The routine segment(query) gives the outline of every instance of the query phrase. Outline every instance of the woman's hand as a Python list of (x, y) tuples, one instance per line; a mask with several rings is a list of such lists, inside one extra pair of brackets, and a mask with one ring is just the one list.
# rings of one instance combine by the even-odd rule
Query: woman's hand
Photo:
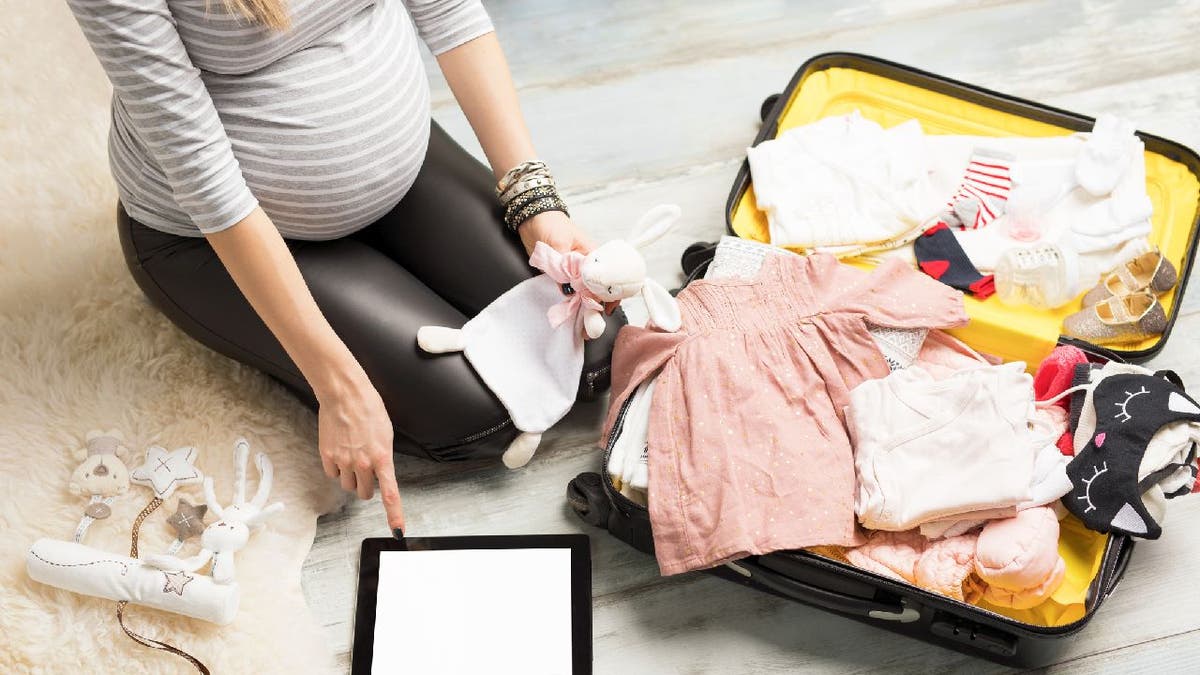
[[(518, 231), (527, 253), (531, 255), (535, 244), (540, 241), (563, 253), (574, 251), (585, 254), (590, 253), (595, 247), (588, 236), (565, 213), (558, 211), (550, 211), (536, 215), (520, 225)], [(605, 303), (605, 313), (611, 315), (619, 306), (619, 302)]]
[[(536, 243), (540, 241), (563, 253), (574, 251), (585, 254), (590, 253), (595, 247), (590, 238), (564, 213), (557, 211), (552, 211), (539, 214), (521, 224), (517, 230), (528, 253), (531, 254)], [(619, 302), (605, 303), (605, 314), (610, 315), (620, 306)]]
[(403, 510), (394, 470), (393, 451), (393, 429), (382, 399), (357, 362), (353, 368), (341, 368), (330, 383), (324, 385), (317, 393), (319, 403), (318, 416), (319, 450), (326, 475), (339, 479), (343, 489), (356, 493), (363, 500), (371, 499), (377, 482), (390, 529), (404, 528)]
[(590, 239), (565, 213), (558, 211), (549, 211), (537, 215), (527, 220), (518, 227), (518, 232), (528, 254), (532, 254), (535, 244), (540, 241), (563, 253), (574, 251), (587, 254), (595, 247)]

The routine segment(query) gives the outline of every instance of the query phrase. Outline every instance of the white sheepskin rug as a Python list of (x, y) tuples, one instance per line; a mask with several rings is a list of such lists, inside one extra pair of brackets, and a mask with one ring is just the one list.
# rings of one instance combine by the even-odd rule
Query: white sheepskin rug
[[(76, 463), (72, 456), (89, 429), (120, 429), (135, 456), (153, 442), (169, 448), (191, 445), (199, 448), (198, 468), (215, 478), (218, 501), (227, 502), (232, 491), (233, 441), (241, 435), (272, 458), (276, 470), (271, 501), (285, 501), (286, 511), (272, 518), (235, 557), (242, 604), (235, 623), (223, 627), (131, 605), (126, 614), (131, 629), (194, 654), (215, 673), (310, 673), (334, 669), (327, 638), (305, 604), (300, 585), (300, 569), (313, 541), (317, 516), (338, 508), (340, 492), (324, 477), (315, 446), (316, 418), (274, 382), (191, 341), (147, 304), (124, 268), (113, 217), (116, 198), (105, 155), (110, 87), (63, 2), (0, 0), (0, 191), (0, 673), (195, 673), (180, 657), (136, 645), (118, 629), (114, 602), (76, 595), (31, 582), (24, 570), (25, 551), (39, 537), (70, 539), (88, 499), (69, 494), (66, 483)], [(131, 522), (152, 495), (147, 488), (134, 486), (113, 504), (113, 516), (92, 525), (85, 543), (111, 552), (128, 553)], [(203, 504), (199, 485), (181, 489), (143, 524), (140, 550), (163, 552), (174, 536), (165, 523), (179, 496)], [(193, 538), (180, 554), (193, 555), (199, 546)], [(248, 489), (253, 494), (258, 476), (251, 466)]]

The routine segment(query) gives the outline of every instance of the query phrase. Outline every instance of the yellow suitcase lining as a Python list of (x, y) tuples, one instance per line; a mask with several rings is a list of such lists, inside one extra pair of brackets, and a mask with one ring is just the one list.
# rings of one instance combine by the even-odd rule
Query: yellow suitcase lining
[[(919, 121), (926, 133), (992, 136), (1064, 136), (1086, 128), (1079, 117), (970, 87), (971, 96), (996, 107), (951, 94), (961, 92), (957, 83), (929, 78), (904, 67), (852, 54), (832, 54), (814, 58), (792, 83), (787, 101), (776, 102), (764, 131), (773, 138), (791, 128), (856, 110), (887, 128), (913, 118)], [(1154, 206), (1150, 238), (1181, 271), (1181, 284), (1160, 299), (1172, 323), (1195, 252), (1200, 213), (1200, 156), (1185, 148), (1143, 133), (1148, 193)], [(971, 324), (952, 333), (975, 348), (1008, 361), (1022, 360), (1032, 371), (1059, 341), (1062, 318), (1080, 308), (1080, 299), (1054, 311), (1007, 306), (994, 299), (983, 301), (965, 297)], [(1030, 625), (1064, 627), (1082, 619), (1090, 602), (1088, 593), (1106, 553), (1110, 537), (1086, 529), (1070, 515), (1064, 522), (1059, 553), (1068, 561), (1069, 577), (1051, 601), (1029, 611), (979, 604), (984, 609)], [(738, 236), (769, 244), (767, 218), (757, 207), (746, 164), (728, 206), (728, 228)], [(1169, 329), (1163, 336), (1095, 351), (1129, 359), (1148, 358), (1169, 336)], [(1074, 128), (1043, 120), (1061, 114)], [(847, 262), (866, 267), (874, 264), (866, 258)], [(909, 76), (927, 86), (904, 81)], [(1173, 157), (1150, 148), (1169, 150)]]
[[(1073, 129), (1044, 122), (852, 67), (832, 67), (807, 73), (793, 91), (777, 121), (777, 133), (830, 116), (857, 111), (888, 128), (909, 119), (918, 119), (926, 133), (1004, 136), (1048, 136), (1074, 134)], [(1033, 369), (1058, 343), (1062, 318), (1080, 308), (1079, 299), (1058, 310), (1040, 310), (1007, 306), (994, 299), (981, 301), (968, 297), (965, 304), (972, 323), (953, 333), (977, 349), (1010, 360), (1022, 360)], [(1148, 149), (1145, 154), (1148, 193), (1154, 206), (1150, 238), (1182, 272), (1191, 255), (1200, 194), (1200, 180), (1186, 164)], [(748, 185), (732, 208), (729, 225), (738, 236), (764, 242), (769, 241), (766, 216), (757, 209), (752, 185)], [(1118, 353), (1147, 353), (1154, 350), (1165, 335), (1112, 349)], [(1160, 298), (1169, 317), (1174, 315), (1177, 292), (1173, 290)]]

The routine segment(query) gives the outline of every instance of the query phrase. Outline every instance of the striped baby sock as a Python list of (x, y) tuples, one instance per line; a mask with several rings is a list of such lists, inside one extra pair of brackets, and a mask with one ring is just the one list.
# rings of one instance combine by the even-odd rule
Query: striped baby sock
[(939, 216), (939, 220), (961, 230), (984, 227), (1003, 214), (1012, 186), (1010, 172), (1012, 157), (1003, 154), (984, 150), (976, 150), (972, 154), (958, 191), (948, 202), (946, 211)]

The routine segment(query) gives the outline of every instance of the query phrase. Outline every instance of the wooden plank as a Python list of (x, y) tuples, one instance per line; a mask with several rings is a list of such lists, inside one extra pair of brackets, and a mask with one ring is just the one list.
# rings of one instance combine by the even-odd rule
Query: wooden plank
[[(852, 0), (833, 7), (823, 2), (779, 2), (775, 0), (743, 0), (737, 3), (707, 3), (701, 8), (692, 2), (643, 0), (589, 6), (582, 12), (577, 3), (548, 1), (492, 3), (487, 6), (521, 90), (575, 86), (625, 77), (642, 70), (773, 49), (782, 43), (808, 42), (850, 32), (873, 29), (1000, 4), (1012, 4), (1012, 0), (974, 0), (966, 3), (949, 0), (924, 0), (882, 3), (875, 0)], [(433, 78), (434, 104), (446, 103), (451, 96), (439, 72)], [(433, 58), (426, 54), (426, 64), (435, 65)]]
[[(595, 82), (587, 77), (525, 92), (521, 101), (541, 152), (565, 185), (576, 191), (592, 189), (609, 181), (684, 172), (697, 165), (740, 155), (758, 128), (758, 105), (764, 97), (783, 88), (797, 67), (813, 53), (846, 49), (866, 52), (1009, 93), (1054, 104), (1067, 98), (1070, 92), (1200, 68), (1200, 58), (1181, 29), (1200, 30), (1200, 13), (1184, 7), (1177, 12), (1144, 12), (1135, 4), (1120, 4), (1085, 13), (1067, 3), (994, 5), (942, 16), (929, 16), (845, 35), (838, 32), (816, 41), (788, 41), (760, 51), (752, 48), (689, 63), (661, 65), (649, 60), (625, 77)], [(1112, 58), (1073, 57), (1066, 53), (1047, 59), (1066, 34), (1095, 34), (1099, 29), (1091, 22), (1122, 24)], [(435, 108), (435, 117), (472, 152), (482, 155), (460, 111), (450, 102)], [(948, 49), (939, 35), (972, 35), (972, 49)], [(1120, 101), (1106, 100), (1083, 113), (1098, 113)]]
[(1065, 662), (1042, 672), (1067, 675), (1090, 675), (1103, 672), (1120, 673), (1183, 673), (1196, 671), (1196, 645), (1200, 632), (1192, 630), (1169, 635), (1122, 647), (1116, 648)]
[[(562, 1), (493, 3), (489, 8), (520, 89), (558, 89), (626, 77), (647, 70), (722, 58), (753, 55), (764, 61), (776, 59), (788, 51), (809, 55), (825, 51), (861, 51), (936, 71), (935, 64), (949, 64), (945, 74), (982, 83), (989, 77), (1021, 87), (1040, 79), (1046, 91), (1063, 91), (1147, 76), (1146, 65), (1154, 64), (1156, 73), (1199, 66), (1198, 55), (1180, 48), (1188, 45), (1200, 21), (1194, 2), (1159, 2), (1151, 6), (1128, 2), (1099, 5), (1032, 0), (991, 0), (968, 2), (941, 0), (822, 2), (778, 2), (774, 0), (744, 0), (735, 4), (643, 1), (591, 6), (582, 11), (575, 3)], [(443, 79), (434, 74), (434, 104), (442, 105), (451, 99)], [(954, 36), (970, 36), (971, 49), (957, 48)]]

